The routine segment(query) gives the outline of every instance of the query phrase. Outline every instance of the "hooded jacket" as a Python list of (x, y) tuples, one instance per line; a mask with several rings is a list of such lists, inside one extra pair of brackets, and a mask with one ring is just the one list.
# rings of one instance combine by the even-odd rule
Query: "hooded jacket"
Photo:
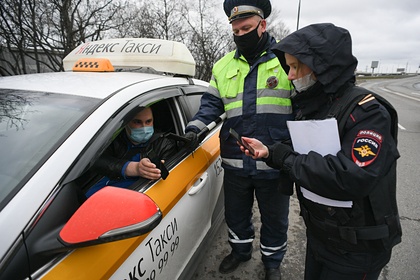
[[(351, 251), (376, 252), (390, 250), (393, 246), (401, 241), (401, 233), (396, 202), (396, 161), (399, 156), (390, 128), (391, 118), (389, 112), (375, 99), (355, 108), (348, 118), (340, 136), (341, 150), (335, 155), (322, 156), (314, 151), (304, 154), (292, 153), (279, 164), (274, 157), (271, 162), (280, 165), (281, 172), (286, 172), (295, 183), (301, 207), (301, 213), (311, 235), (335, 247)], [(296, 93), (291, 100), (297, 111), (297, 119), (326, 119), (333, 104), (349, 91), (360, 91), (365, 90), (354, 86), (354, 73), (358, 60), (352, 55), (351, 38), (348, 31), (328, 23), (311, 25), (293, 33), (274, 46), (272, 50), (277, 56), (286, 73), (290, 72), (283, 53), (291, 54), (311, 69), (317, 80), (316, 84), (304, 92)], [(336, 207), (320, 204), (302, 194), (303, 189), (328, 199), (353, 202), (350, 208)], [(269, 146), (272, 155), (277, 145)], [(363, 231), (366, 227), (371, 230)]]

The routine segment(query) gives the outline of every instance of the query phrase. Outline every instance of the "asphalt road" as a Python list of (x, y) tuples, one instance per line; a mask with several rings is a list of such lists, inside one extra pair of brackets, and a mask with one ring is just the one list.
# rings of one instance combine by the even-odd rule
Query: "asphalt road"
[[(420, 76), (398, 80), (368, 80), (359, 85), (381, 94), (391, 102), (398, 111), (400, 125), (398, 146), (401, 156), (398, 162), (397, 197), (403, 231), (403, 241), (393, 249), (392, 259), (383, 270), (380, 276), (379, 280), (415, 280), (420, 279), (419, 259), (420, 255), (420, 174), (419, 169), (420, 147)], [(258, 209), (255, 202), (253, 221), (255, 227), (256, 237), (254, 241), (252, 259), (246, 263), (242, 263), (235, 272), (228, 274), (222, 274), (218, 272), (218, 266), (225, 256), (230, 253), (230, 247), (227, 241), (227, 225), (223, 222), (195, 273), (192, 280), (221, 279), (241, 280), (264, 279), (264, 267), (261, 261), (261, 255), (259, 249), (259, 231), (261, 224)], [(304, 273), (304, 263), (306, 243), (305, 228), (303, 221), (299, 214), (299, 206), (296, 196), (292, 196), (290, 204), (288, 239), (288, 250), (281, 266), (282, 280), (289, 280), (303, 279)]]

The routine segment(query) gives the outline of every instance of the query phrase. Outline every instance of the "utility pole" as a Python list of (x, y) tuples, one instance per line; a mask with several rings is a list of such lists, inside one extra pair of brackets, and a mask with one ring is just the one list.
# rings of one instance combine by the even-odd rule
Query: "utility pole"
[(297, 23), (297, 29), (296, 30), (300, 29), (299, 28), (299, 24), (300, 14), (301, 0), (299, 0), (298, 10)]

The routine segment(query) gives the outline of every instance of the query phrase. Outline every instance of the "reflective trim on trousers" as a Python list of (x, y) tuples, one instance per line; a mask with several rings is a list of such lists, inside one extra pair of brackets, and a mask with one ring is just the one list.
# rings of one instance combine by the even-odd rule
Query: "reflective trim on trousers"
[(254, 238), (247, 239), (241, 240), (239, 238), (229, 227), (228, 230), (230, 235), (229, 238), (229, 242), (230, 242), (238, 244), (252, 243), (254, 239)]
[(283, 245), (276, 247), (269, 247), (265, 246), (262, 244), (260, 244), (260, 249), (262, 254), (266, 256), (270, 256), (280, 251), (286, 251), (287, 245), (287, 240)]

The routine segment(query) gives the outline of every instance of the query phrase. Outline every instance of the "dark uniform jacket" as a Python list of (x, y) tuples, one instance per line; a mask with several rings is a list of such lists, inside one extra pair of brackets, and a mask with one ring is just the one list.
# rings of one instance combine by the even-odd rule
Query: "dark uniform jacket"
[[(310, 235), (336, 248), (357, 252), (374, 252), (389, 251), (393, 246), (401, 241), (401, 233), (396, 202), (396, 160), (400, 157), (395, 142), (391, 134), (391, 116), (384, 107), (375, 99), (355, 108), (346, 121), (343, 133), (340, 135), (341, 149), (337, 154), (324, 156), (312, 151), (307, 154), (294, 153), (287, 157), (280, 168), (295, 182), (303, 216)], [(317, 83), (306, 91), (297, 94), (291, 99), (297, 111), (297, 119), (318, 120), (326, 118), (332, 105), (344, 95), (355, 83), (354, 72), (358, 61), (351, 53), (351, 38), (346, 30), (334, 27), (330, 24), (319, 24), (292, 34), (273, 47), (273, 51), (278, 57), (284, 69), (289, 72), (284, 57), (284, 52), (289, 53), (313, 70)], [(344, 208), (328, 206), (317, 203), (303, 196), (301, 187), (323, 197), (335, 200), (352, 201), (352, 208)], [(276, 149), (275, 145), (270, 147), (270, 154)]]
[(124, 129), (116, 138), (95, 163), (92, 170), (114, 181), (120, 181), (124, 179), (121, 172), (125, 164), (132, 159), (135, 155), (140, 153), (140, 159), (148, 156), (148, 152), (153, 149), (153, 150), (162, 160), (166, 160), (176, 153), (176, 144), (173, 140), (163, 137), (163, 133), (154, 133), (152, 137), (145, 146), (138, 146), (130, 147), (133, 145), (129, 142)]

